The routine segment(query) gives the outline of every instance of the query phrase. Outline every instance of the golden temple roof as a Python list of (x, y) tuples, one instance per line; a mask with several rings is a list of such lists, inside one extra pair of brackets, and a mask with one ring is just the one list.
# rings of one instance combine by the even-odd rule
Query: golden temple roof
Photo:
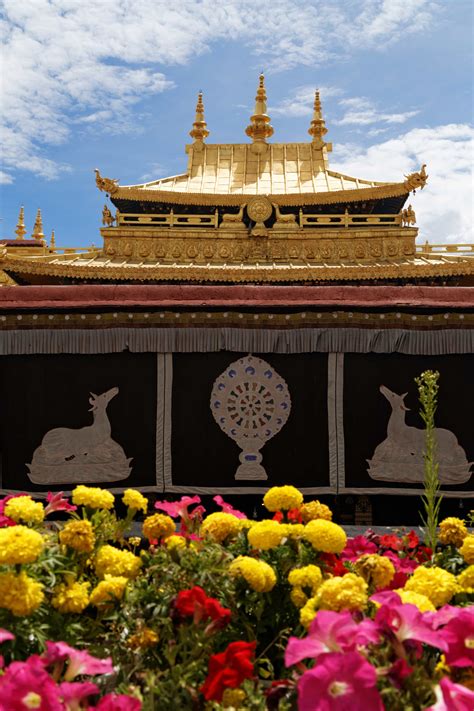
[(155, 193), (170, 192), (239, 195), (274, 195), (318, 193), (369, 188), (387, 183), (364, 180), (348, 176), (329, 170), (323, 149), (314, 149), (312, 143), (290, 143), (288, 144), (268, 144), (266, 152), (262, 155), (252, 153), (253, 144), (236, 144), (204, 145), (202, 150), (195, 152), (193, 145), (186, 146), (189, 157), (188, 168), (186, 173), (135, 186), (121, 186), (120, 193), (130, 188), (140, 189)]
[(245, 133), (252, 139), (252, 143), (206, 144), (204, 141), (208, 134), (201, 92), (199, 94), (195, 120), (190, 134), (195, 143), (187, 145), (188, 163), (186, 172), (141, 184), (120, 186), (117, 181), (102, 177), (96, 169), (96, 181), (99, 189), (109, 193), (114, 200), (119, 199), (201, 205), (211, 204), (240, 206), (253, 196), (264, 195), (280, 205), (325, 204), (387, 198), (406, 195), (413, 189), (424, 186), (427, 177), (423, 170), (413, 175), (418, 177), (418, 181), (410, 181), (411, 175), (401, 182), (378, 182), (345, 175), (329, 169), (328, 155), (333, 145), (324, 141), (327, 130), (323, 116), (319, 90), (315, 94), (314, 109), (309, 131), (311, 142), (267, 143), (274, 131), (270, 124), (270, 118), (266, 113), (266, 96), (262, 74), (257, 92), (255, 109)]

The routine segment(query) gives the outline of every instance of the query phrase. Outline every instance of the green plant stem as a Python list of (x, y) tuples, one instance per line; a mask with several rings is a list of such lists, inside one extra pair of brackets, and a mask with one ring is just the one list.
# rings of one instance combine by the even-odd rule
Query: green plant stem
[(420, 413), (425, 426), (424, 477), (424, 492), (422, 499), (424, 514), (420, 512), (421, 519), (425, 529), (426, 544), (434, 551), (437, 541), (437, 532), (439, 513), (442, 497), (440, 489), (439, 472), (439, 465), (437, 461), (437, 445), (435, 431), (435, 414), (437, 406), (439, 372), (427, 370), (423, 372), (420, 377), (415, 379), (418, 389), (421, 408)]

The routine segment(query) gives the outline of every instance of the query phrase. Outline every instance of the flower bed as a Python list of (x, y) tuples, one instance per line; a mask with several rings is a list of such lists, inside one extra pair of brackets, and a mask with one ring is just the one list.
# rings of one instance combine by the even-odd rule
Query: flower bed
[[(72, 505), (59, 494), (49, 494), (46, 507), (25, 494), (0, 500), (0, 668), (0, 711), (97, 709), (133, 711), (240, 708), (254, 710), (389, 710), (421, 709), (470, 711), (474, 706), (474, 538), (459, 519), (449, 518), (441, 522), (438, 547), (432, 552), (413, 531), (401, 536), (368, 534), (348, 539), (343, 529), (333, 522), (330, 509), (317, 501), (304, 502), (302, 494), (292, 486), (270, 488), (263, 500), (267, 518), (254, 522), (215, 496), (222, 511), (206, 515), (198, 497), (184, 497), (178, 502), (156, 502), (157, 512), (147, 516), (147, 498), (130, 489), (122, 497), (128, 512), (124, 518), (116, 517), (114, 495), (104, 490), (78, 485), (72, 495)], [(136, 514), (144, 514), (143, 538), (127, 536)], [(55, 510), (68, 512), (65, 524), (44, 523)]]

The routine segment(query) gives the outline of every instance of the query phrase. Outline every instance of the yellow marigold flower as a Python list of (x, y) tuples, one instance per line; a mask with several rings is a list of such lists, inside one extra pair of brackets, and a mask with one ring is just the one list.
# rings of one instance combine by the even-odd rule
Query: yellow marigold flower
[(103, 604), (110, 604), (122, 598), (129, 578), (122, 576), (112, 576), (108, 574), (105, 574), (105, 579), (99, 582), (97, 586), (92, 591), (90, 597), (90, 603), (97, 607)]
[(393, 564), (387, 557), (374, 554), (368, 554), (360, 556), (354, 564), (358, 574), (362, 576), (369, 585), (373, 585), (377, 590), (388, 586), (395, 574), (395, 569)]
[(341, 577), (334, 577), (324, 581), (319, 588), (317, 595), (318, 605), (320, 609), (332, 610), (338, 612), (344, 610), (362, 610), (366, 607), (368, 598), (367, 595), (368, 587), (366, 582), (359, 576), (353, 573), (349, 573)]
[(254, 520), (250, 519), (239, 519), (239, 530), (243, 531), (244, 530), (250, 529), (256, 522)]
[(242, 708), (242, 705), (246, 698), (246, 694), (244, 690), (236, 688), (225, 688), (222, 698), (222, 706), (226, 709), (237, 709)]
[(74, 581), (70, 583), (62, 583), (55, 587), (51, 601), (52, 605), (62, 613), (80, 613), (89, 605), (89, 595), (88, 591), (90, 587), (90, 582), (82, 582)]
[(45, 516), (43, 503), (38, 502), (34, 502), (31, 496), (26, 495), (13, 498), (8, 501), (5, 506), (4, 511), (6, 515), (17, 523), (21, 521), (25, 523), (41, 523), (44, 519)]
[(458, 589), (458, 584), (454, 575), (443, 569), (438, 567), (427, 568), (427, 567), (420, 565), (415, 570), (413, 574), (407, 581), (404, 586), (406, 590), (420, 593), (428, 597), (434, 606), (438, 608), (449, 602)]
[(439, 541), (444, 544), (450, 544), (459, 548), (468, 534), (468, 531), (464, 523), (461, 519), (454, 517), (448, 517), (441, 522), (439, 526)]
[(265, 520), (255, 523), (248, 531), (247, 536), (249, 544), (254, 548), (262, 550), (268, 550), (277, 547), (287, 535), (287, 527), (273, 520)]
[(463, 571), (457, 576), (457, 581), (460, 586), (465, 590), (474, 589), (474, 565), (470, 565)]
[(298, 586), (293, 586), (290, 593), (290, 598), (295, 607), (302, 608), (307, 603), (309, 598), (304, 591), (302, 587)]
[(132, 546), (135, 547), (139, 546), (141, 543), (141, 537), (139, 536), (132, 536), (127, 539), (127, 543)]
[(0, 574), (0, 607), (10, 610), (16, 616), (27, 616), (33, 613), (40, 606), (44, 599), (43, 585), (30, 577), (23, 571), (17, 574), (10, 572)]
[(464, 559), (467, 564), (474, 564), (474, 535), (467, 535), (464, 540), (462, 545), (460, 548), (460, 552)]
[(305, 525), (301, 524), (295, 523), (297, 524), (286, 524), (286, 533), (287, 537), (293, 540), (300, 539), (304, 536)]
[(309, 522), (305, 527), (304, 538), (310, 542), (315, 549), (323, 552), (339, 554), (345, 547), (347, 540), (346, 534), (342, 528), (333, 522), (321, 519), (317, 519)]
[(20, 525), (0, 529), (0, 565), (13, 565), (34, 562), (41, 553), (44, 547), (44, 540), (40, 533), (27, 527)]
[(176, 535), (172, 535), (163, 540), (170, 551), (171, 550), (186, 548), (186, 539), (182, 536)]
[(303, 505), (300, 510), (301, 515), (304, 523), (307, 523), (312, 520), (322, 519), (330, 521), (332, 520), (332, 513), (328, 506), (322, 503), (317, 500), (312, 501), (304, 504)]
[(61, 543), (79, 552), (89, 553), (93, 550), (95, 543), (95, 536), (92, 524), (87, 520), (73, 520), (67, 522), (59, 533), (59, 539)]
[(322, 574), (320, 568), (315, 565), (311, 564), (300, 568), (295, 568), (290, 571), (288, 578), (290, 585), (310, 588), (314, 594), (322, 582)]
[(263, 561), (246, 556), (238, 556), (231, 564), (229, 570), (230, 574), (235, 577), (242, 576), (254, 591), (261, 592), (268, 592), (273, 589), (276, 583), (276, 574), (272, 567)]
[(107, 574), (114, 576), (123, 576), (127, 578), (134, 578), (138, 573), (142, 564), (141, 559), (129, 551), (121, 550), (109, 545), (104, 545), (99, 549), (95, 558), (95, 570), (98, 577), (102, 578)]
[(222, 543), (226, 538), (235, 536), (239, 530), (239, 519), (231, 514), (223, 512), (215, 512), (217, 513), (212, 513), (205, 518), (201, 526), (201, 532), (204, 536), (208, 536), (217, 543)]
[(317, 613), (318, 607), (318, 598), (310, 598), (304, 605), (300, 611), (300, 622), (302, 626), (307, 630), (310, 626)]
[(131, 636), (128, 641), (128, 646), (132, 649), (138, 650), (139, 649), (145, 649), (150, 648), (154, 646), (158, 643), (159, 639), (159, 635), (153, 630), (147, 627), (143, 627), (140, 631)]
[(145, 519), (143, 525), (143, 535), (150, 540), (171, 536), (175, 531), (175, 524), (172, 518), (165, 514), (161, 514), (157, 513)]
[(264, 496), (263, 503), (267, 510), (272, 512), (288, 510), (298, 508), (303, 504), (303, 496), (299, 490), (292, 486), (286, 485), (287, 486), (273, 487), (268, 490)]
[(111, 509), (114, 505), (114, 498), (113, 494), (106, 490), (96, 487), (90, 487), (83, 485), (79, 485), (72, 491), (72, 500), (75, 505), (82, 505), (94, 509)]
[(146, 514), (148, 505), (148, 501), (146, 497), (142, 495), (139, 491), (132, 489), (127, 489), (124, 493), (122, 500), (125, 505), (130, 508), (137, 510), (142, 510)]
[(432, 611), (437, 610), (433, 604), (427, 596), (416, 592), (403, 589), (397, 589), (393, 591), (400, 596), (402, 603), (415, 605), (421, 612)]

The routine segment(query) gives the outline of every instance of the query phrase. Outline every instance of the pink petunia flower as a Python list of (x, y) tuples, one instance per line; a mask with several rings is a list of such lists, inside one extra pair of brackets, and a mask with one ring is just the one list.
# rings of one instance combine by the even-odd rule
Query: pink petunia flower
[(437, 629), (447, 624), (449, 621), (457, 616), (459, 612), (459, 608), (447, 604), (442, 607), (434, 612), (429, 611), (424, 614), (424, 619), (430, 623), (433, 629)]
[(100, 691), (99, 687), (95, 684), (89, 681), (83, 682), (64, 682), (59, 685), (60, 695), (68, 710), (69, 711), (79, 711), (82, 707), (81, 702), (88, 697), (95, 694), (98, 694)]
[(45, 508), (45, 514), (46, 516), (53, 512), (58, 511), (73, 511), (77, 510), (77, 506), (70, 504), (67, 499), (63, 497), (63, 492), (59, 492), (55, 493), (51, 492), (48, 492), (47, 497), (47, 505)]
[[(186, 519), (191, 517), (193, 513), (188, 511), (189, 506), (195, 503), (200, 504), (201, 500), (198, 495), (191, 497), (187, 496), (183, 496), (180, 501), (170, 502), (165, 501), (159, 502), (155, 502), (155, 508), (159, 510), (163, 511), (173, 518), (180, 517)], [(196, 508), (202, 508), (201, 506)]]
[(460, 667), (474, 667), (474, 607), (457, 608), (457, 615), (451, 618), (442, 631), (442, 637), (446, 640), (448, 647), (445, 653), (446, 658), (446, 662), (449, 666)]
[(377, 676), (375, 668), (361, 655), (356, 652), (332, 653), (323, 656), (315, 667), (303, 674), (298, 683), (298, 711), (383, 711), (384, 707), (379, 693), (376, 686)]
[(240, 511), (233, 508), (232, 505), (224, 501), (224, 499), (219, 495), (212, 497), (216, 504), (222, 508), (223, 512), (231, 514), (240, 519), (247, 519), (246, 515)]
[(54, 664), (58, 662), (65, 662), (68, 658), (69, 662), (64, 678), (65, 681), (72, 681), (76, 676), (84, 674), (94, 675), (109, 674), (113, 672), (112, 658), (100, 659), (95, 657), (83, 650), (78, 650), (70, 646), (63, 642), (52, 642), (48, 641), (46, 644), (47, 648), (44, 657), (46, 664)]
[(447, 677), (443, 677), (438, 686), (434, 689), (437, 700), (434, 705), (426, 709), (426, 711), (471, 711), (474, 707), (474, 692), (462, 685), (454, 683)]
[(415, 605), (402, 603), (399, 595), (391, 590), (374, 594), (370, 599), (376, 602), (382, 603), (375, 616), (375, 621), (384, 632), (392, 634), (400, 643), (408, 641), (425, 643), (445, 651), (448, 645), (440, 633), (434, 630), (429, 622)]
[(138, 699), (126, 695), (118, 694), (108, 694), (103, 697), (95, 708), (99, 711), (140, 711), (142, 704)]
[(15, 635), (14, 635), (10, 632), (7, 630), (0, 628), (0, 643), (11, 640), (15, 639)]
[(53, 680), (45, 670), (43, 660), (36, 655), (32, 655), (26, 662), (12, 662), (0, 678), (0, 711), (25, 711), (30, 708), (39, 711), (64, 711), (64, 706), (59, 696), (59, 689)]
[(341, 560), (355, 561), (361, 556), (367, 554), (372, 554), (377, 552), (377, 546), (362, 535), (358, 535), (353, 538), (349, 538), (345, 547), (340, 555)]
[(317, 659), (320, 655), (332, 652), (344, 652), (355, 651), (358, 647), (377, 642), (380, 636), (377, 626), (372, 620), (364, 620), (359, 626), (353, 619), (349, 611), (339, 613), (331, 611), (321, 610), (314, 619), (309, 629), (308, 635), (302, 639), (290, 637), (285, 653), (285, 665), (289, 666), (297, 663), (306, 658), (312, 658)]

